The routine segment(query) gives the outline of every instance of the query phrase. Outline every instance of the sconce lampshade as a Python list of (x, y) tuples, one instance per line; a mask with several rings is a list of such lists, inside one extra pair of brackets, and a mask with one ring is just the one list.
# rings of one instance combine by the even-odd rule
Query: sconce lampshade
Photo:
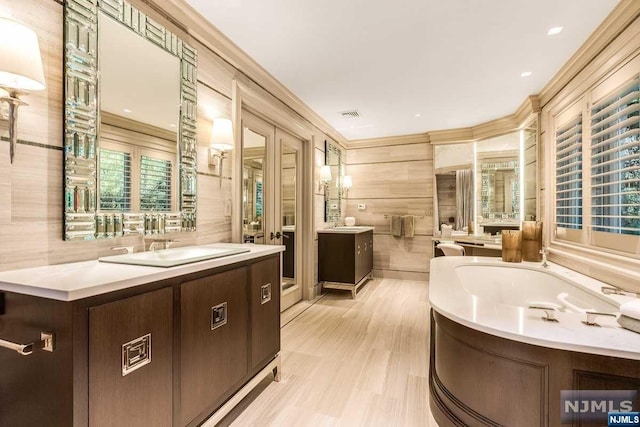
[(332, 179), (330, 166), (328, 165), (323, 165), (321, 169), (320, 176), (320, 181), (324, 182), (328, 182)]
[(23, 25), (5, 18), (0, 18), (0, 59), (0, 85), (12, 89), (34, 91), (45, 89), (45, 79), (37, 36), (35, 32)]
[(352, 177), (347, 175), (346, 174), (343, 178), (343, 188), (346, 189), (351, 189), (352, 187)]
[(233, 133), (233, 129), (231, 120), (226, 118), (216, 118), (213, 123), (210, 142), (211, 148), (222, 151), (234, 149)]

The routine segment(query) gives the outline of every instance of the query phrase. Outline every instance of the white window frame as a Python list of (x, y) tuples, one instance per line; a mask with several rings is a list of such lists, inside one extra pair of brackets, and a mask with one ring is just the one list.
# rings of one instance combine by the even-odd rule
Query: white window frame
[[(640, 236), (594, 231), (592, 224), (591, 197), (591, 107), (600, 100), (619, 89), (640, 73), (640, 56), (637, 57), (592, 87), (571, 105), (560, 112), (550, 114), (550, 125), (548, 129), (552, 130), (547, 137), (549, 148), (547, 152), (547, 167), (549, 171), (547, 183), (548, 201), (547, 217), (552, 225), (548, 233), (551, 246), (568, 251), (562, 255), (592, 258), (597, 255), (597, 262), (606, 265), (607, 260), (613, 261), (616, 266), (630, 267), (637, 270), (640, 257)], [(581, 230), (558, 228), (556, 224), (556, 130), (576, 117), (582, 112), (582, 226)]]

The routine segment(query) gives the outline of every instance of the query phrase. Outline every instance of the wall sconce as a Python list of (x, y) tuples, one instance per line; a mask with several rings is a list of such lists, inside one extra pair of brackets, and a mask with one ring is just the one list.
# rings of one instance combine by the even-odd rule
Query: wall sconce
[(343, 178), (343, 182), (342, 186), (343, 192), (345, 193), (345, 197), (348, 193), (349, 189), (353, 188), (352, 187), (352, 177), (347, 175), (346, 174)]
[(215, 118), (213, 123), (210, 141), (209, 156), (209, 165), (214, 169), (213, 173), (221, 177), (222, 173), (223, 160), (227, 157), (226, 152), (233, 149), (234, 145), (233, 138), (233, 130), (231, 120), (226, 118)]
[(321, 167), (320, 176), (320, 181), (321, 187), (327, 188), (329, 184), (332, 179), (331, 173), (331, 169), (329, 165), (324, 165)]
[(13, 164), (17, 139), (17, 129), (18, 107), (22, 105), (28, 105), (18, 97), (28, 94), (28, 91), (36, 91), (45, 89), (45, 80), (38, 40), (36, 33), (27, 27), (14, 21), (4, 18), (0, 18), (0, 56), (2, 60), (0, 67), (0, 100), (9, 103), (9, 124), (10, 160)]

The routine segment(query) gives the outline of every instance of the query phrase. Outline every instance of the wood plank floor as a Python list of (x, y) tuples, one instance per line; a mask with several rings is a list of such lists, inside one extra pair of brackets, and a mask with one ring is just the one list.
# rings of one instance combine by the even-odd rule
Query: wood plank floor
[(428, 404), (428, 358), (429, 324), (428, 287), (427, 282), (375, 279), (366, 284), (358, 294), (357, 300), (352, 300), (348, 292), (330, 292), (284, 326), (282, 330), (282, 381), (277, 383), (268, 378), (219, 424), (225, 426), (423, 426), (436, 425), (430, 414)]

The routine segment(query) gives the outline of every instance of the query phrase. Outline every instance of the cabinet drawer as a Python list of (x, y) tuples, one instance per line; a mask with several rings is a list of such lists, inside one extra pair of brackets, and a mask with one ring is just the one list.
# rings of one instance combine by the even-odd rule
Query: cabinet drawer
[(172, 418), (172, 355), (173, 293), (171, 288), (165, 288), (156, 291), (90, 308), (89, 313), (89, 426), (151, 425), (156, 426), (171, 426)]
[(220, 398), (240, 382), (248, 371), (248, 321), (247, 266), (183, 283), (181, 289), (181, 425), (187, 425), (195, 419), (200, 420), (205, 412), (210, 413), (221, 403)]

